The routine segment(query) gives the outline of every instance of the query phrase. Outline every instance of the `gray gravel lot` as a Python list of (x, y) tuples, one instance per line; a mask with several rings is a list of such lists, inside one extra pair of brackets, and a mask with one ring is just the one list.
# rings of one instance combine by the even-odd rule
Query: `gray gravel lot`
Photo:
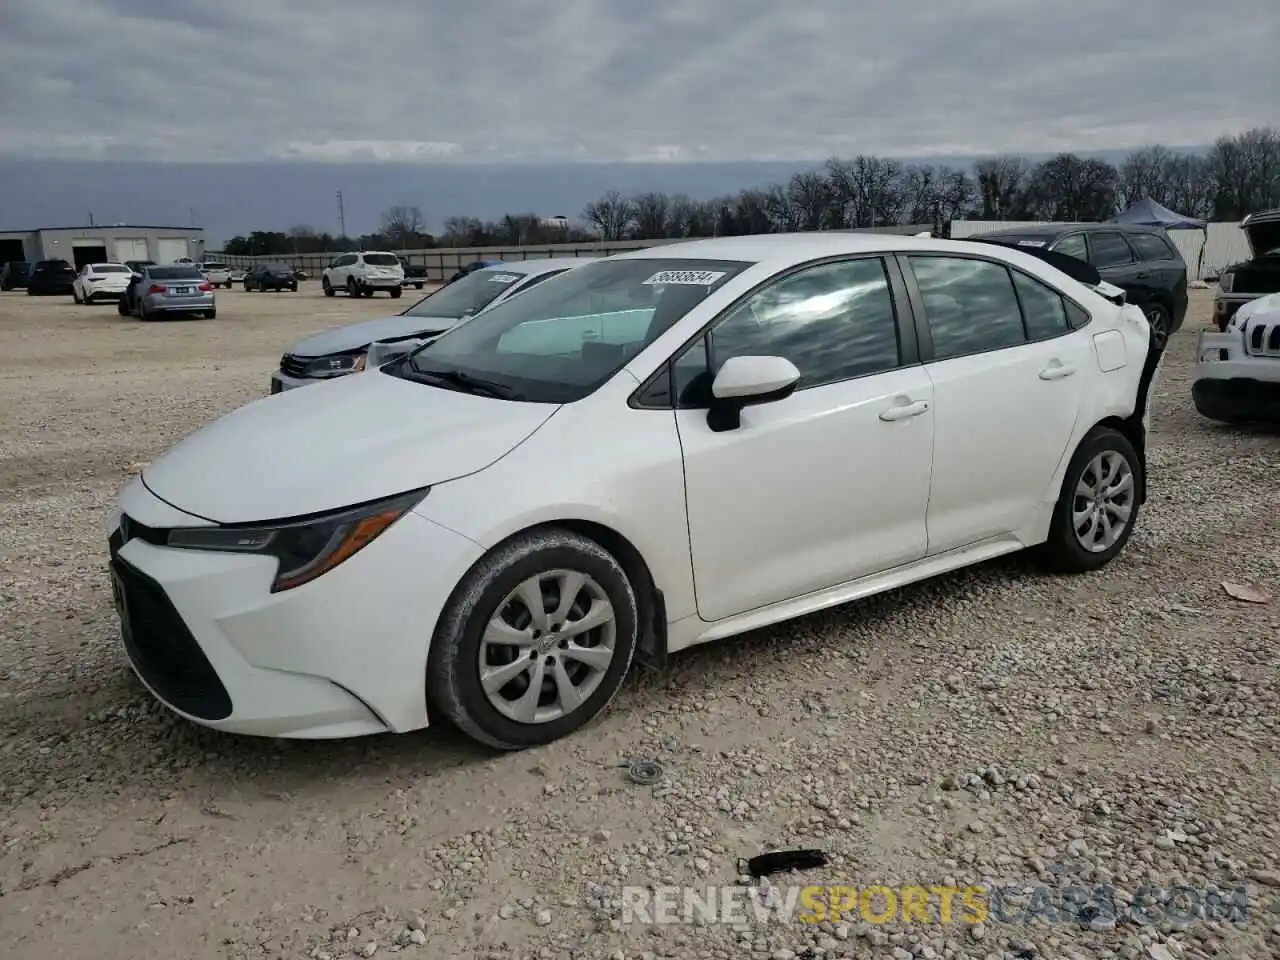
[[(1219, 427), (1197, 418), (1188, 395), (1194, 336), (1209, 313), (1209, 296), (1197, 290), (1188, 327), (1175, 338), (1155, 403), (1150, 502), (1127, 551), (1109, 570), (1076, 578), (1046, 578), (1016, 557), (677, 657), (667, 677), (637, 677), (593, 730), (538, 751), (494, 757), (446, 730), (346, 742), (298, 743), (231, 738), (188, 725), (155, 704), (132, 675), (121, 652), (105, 574), (105, 520), (112, 497), (131, 473), (199, 425), (262, 394), (280, 354), (300, 333), (394, 312), (413, 301), (324, 299), (313, 282), (294, 295), (219, 293), (218, 320), (148, 324), (52, 298), (0, 294), (0, 938), (8, 958), (264, 957), (597, 958), (1252, 958), (1280, 955), (1279, 601), (1251, 605), (1226, 596), (1222, 580), (1259, 583), (1280, 596), (1280, 439), (1275, 432)], [(624, 924), (618, 901), (622, 884), (736, 884), (738, 857), (787, 846), (821, 846), (833, 862), (795, 882), (859, 886), (1017, 884), (1059, 895), (1070, 886), (1114, 886), (1119, 904), (1146, 885), (1246, 891), (1249, 912), (1237, 923), (1167, 907), (1149, 924), (1086, 915), (1082, 921), (951, 923)], [(633, 786), (616, 764), (632, 755), (658, 759), (668, 776), (659, 786)]]

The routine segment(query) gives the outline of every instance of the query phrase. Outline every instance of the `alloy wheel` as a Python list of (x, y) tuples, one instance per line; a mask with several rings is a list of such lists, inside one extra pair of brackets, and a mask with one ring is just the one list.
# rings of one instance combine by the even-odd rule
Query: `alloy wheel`
[(1151, 345), (1158, 350), (1163, 350), (1168, 342), (1170, 322), (1168, 316), (1161, 307), (1155, 306), (1144, 311), (1150, 327), (1150, 335)]
[(1113, 449), (1096, 455), (1081, 474), (1074, 492), (1072, 507), (1072, 527), (1080, 546), (1090, 553), (1101, 553), (1112, 547), (1124, 533), (1130, 522), (1135, 504), (1135, 485), (1133, 471), (1126, 457)]
[(618, 644), (616, 615), (606, 593), (595, 579), (577, 570), (550, 570), (528, 578), (511, 591), (487, 623), (479, 647), (479, 671), (481, 686), (490, 704), (508, 719), (521, 724), (544, 724), (573, 713), (596, 691), (613, 661)]

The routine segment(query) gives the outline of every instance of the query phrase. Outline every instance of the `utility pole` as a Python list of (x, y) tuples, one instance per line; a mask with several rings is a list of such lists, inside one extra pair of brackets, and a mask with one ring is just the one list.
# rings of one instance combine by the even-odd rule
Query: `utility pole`
[(89, 215), (89, 227), (95, 227), (94, 217), (93, 213), (90, 210)]
[(190, 226), (195, 227), (196, 225), (196, 221), (195, 212), (193, 207), (189, 207)]
[(340, 189), (336, 194), (337, 199), (338, 213), (340, 224), (340, 238), (346, 239), (345, 216), (342, 191)]

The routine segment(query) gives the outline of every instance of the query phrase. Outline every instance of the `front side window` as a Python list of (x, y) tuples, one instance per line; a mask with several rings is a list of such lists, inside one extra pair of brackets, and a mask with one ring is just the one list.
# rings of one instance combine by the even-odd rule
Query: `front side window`
[(1134, 260), (1131, 249), (1123, 236), (1117, 233), (1098, 233), (1090, 236), (1090, 261), (1095, 267), (1102, 268), (1111, 267), (1130, 263)]
[(674, 364), (675, 394), (682, 406), (705, 405), (711, 378), (727, 359), (737, 356), (781, 356), (791, 361), (800, 372), (799, 390), (820, 386), (893, 369), (901, 363), (895, 309), (882, 258), (869, 258), (818, 265), (802, 270), (759, 291), (725, 317), (712, 331)]
[(1015, 346), (1025, 342), (1022, 315), (1009, 271), (1003, 265), (975, 259), (940, 256), (910, 256), (909, 262), (922, 298), (933, 343), (934, 360), (940, 360)]
[[(578, 268), (503, 302), (457, 326), (396, 364), (381, 369), (390, 374), (442, 387), (532, 402), (565, 403), (583, 399), (606, 382), (626, 363), (728, 281), (752, 265), (745, 262), (666, 258), (601, 260)], [(482, 271), (443, 289), (442, 293), (472, 281), (485, 282)]]

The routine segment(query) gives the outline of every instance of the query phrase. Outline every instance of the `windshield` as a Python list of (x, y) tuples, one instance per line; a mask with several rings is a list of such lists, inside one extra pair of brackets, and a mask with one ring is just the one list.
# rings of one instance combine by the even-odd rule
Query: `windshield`
[[(477, 388), (471, 391), (531, 402), (564, 403), (580, 400), (601, 386), (634, 356), (730, 279), (752, 265), (742, 262), (666, 258), (602, 260), (565, 272), (460, 325), (384, 371), (406, 378), (457, 389)], [(483, 281), (483, 273), (467, 278)]]
[(478, 312), (494, 300), (498, 295), (526, 278), (526, 275), (496, 270), (481, 270), (471, 273), (421, 300), (406, 311), (405, 315), (411, 316), (462, 319)]
[(90, 269), (95, 273), (103, 274), (110, 273), (131, 273), (130, 268), (121, 264), (96, 264)]
[(189, 266), (171, 266), (167, 267), (153, 267), (149, 269), (149, 277), (156, 279), (186, 279), (199, 280), (203, 279), (199, 270)]
[(381, 266), (396, 266), (401, 264), (398, 258), (391, 254), (382, 254), (375, 253), (364, 255), (365, 264)]

